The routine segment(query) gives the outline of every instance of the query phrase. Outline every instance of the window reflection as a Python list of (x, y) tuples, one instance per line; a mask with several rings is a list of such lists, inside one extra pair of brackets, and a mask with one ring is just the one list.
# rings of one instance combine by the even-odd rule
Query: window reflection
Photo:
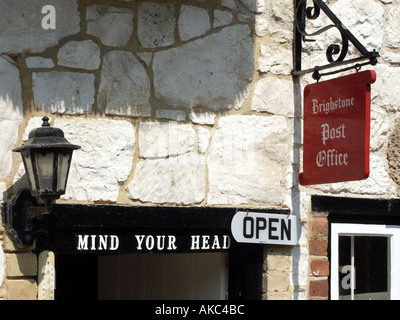
[(388, 252), (389, 248), (389, 237), (377, 236), (339, 236), (339, 295), (340, 299), (350, 299), (354, 300), (373, 299), (390, 299), (388, 284), (389, 282), (389, 256)]

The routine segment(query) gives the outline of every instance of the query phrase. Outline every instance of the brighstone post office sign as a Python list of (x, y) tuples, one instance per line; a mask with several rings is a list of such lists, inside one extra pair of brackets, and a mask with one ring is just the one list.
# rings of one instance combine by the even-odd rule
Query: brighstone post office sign
[(299, 184), (308, 185), (361, 180), (368, 178), (369, 174), (370, 117), (371, 94), (370, 86), (377, 79), (374, 71), (369, 70), (330, 80), (307, 85), (304, 90), (303, 171), (299, 176)]

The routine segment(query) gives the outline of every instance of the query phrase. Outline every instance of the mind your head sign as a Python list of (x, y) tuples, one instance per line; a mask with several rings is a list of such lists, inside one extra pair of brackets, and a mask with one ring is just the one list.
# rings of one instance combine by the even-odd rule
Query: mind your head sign
[(304, 88), (304, 118), (303, 141), (303, 171), (299, 176), (299, 184), (306, 185), (340, 182), (366, 179), (369, 175), (370, 118), (370, 108), (371, 100), (370, 85), (376, 81), (376, 73), (372, 71), (364, 71), (342, 77), (309, 85)]

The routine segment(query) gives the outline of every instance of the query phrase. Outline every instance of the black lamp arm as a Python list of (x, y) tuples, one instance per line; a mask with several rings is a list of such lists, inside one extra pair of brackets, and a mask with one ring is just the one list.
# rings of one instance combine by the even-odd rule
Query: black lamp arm
[(40, 227), (39, 221), (42, 219), (43, 214), (47, 214), (51, 212), (51, 204), (47, 203), (43, 205), (39, 204), (36, 198), (32, 196), (29, 189), (20, 189), (16, 195), (9, 201), (3, 202), (1, 210), (2, 218), (2, 223), (5, 227), (8, 234), (14, 243), (20, 248), (24, 248), (32, 246), (36, 238), (36, 234)]

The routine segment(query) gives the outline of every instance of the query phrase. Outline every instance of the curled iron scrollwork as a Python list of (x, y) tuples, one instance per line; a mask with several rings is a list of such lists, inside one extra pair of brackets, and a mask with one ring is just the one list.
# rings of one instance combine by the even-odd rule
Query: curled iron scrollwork
[[(369, 64), (376, 64), (380, 53), (374, 50), (369, 52), (343, 24), (339, 19), (329, 8), (323, 0), (312, 0), (312, 5), (307, 5), (307, 0), (295, 0), (295, 47), (294, 66), (293, 75), (299, 75), (311, 72), (318, 72), (325, 69), (352, 63), (358, 63), (359, 61), (369, 59)], [(335, 27), (340, 32), (341, 44), (335, 43), (329, 45), (326, 50), (326, 58), (329, 64), (322, 66), (317, 66), (311, 69), (301, 70), (301, 58), (302, 42), (307, 42), (316, 41), (313, 37), (321, 34)], [(306, 32), (306, 20), (317, 20), (320, 16), (322, 11), (330, 20), (333, 23), (323, 27), (318, 30), (310, 32)], [(350, 42), (357, 49), (361, 56), (356, 58), (345, 60), (348, 52)]]
[[(303, 37), (303, 41), (316, 41), (314, 40), (308, 39), (305, 37), (313, 37), (323, 33), (327, 31), (332, 28), (336, 28), (339, 30), (342, 40), (342, 44), (330, 44), (326, 51), (326, 57), (329, 63), (338, 62), (344, 60), (348, 52), (348, 47), (349, 41), (345, 33), (341, 30), (339, 26), (332, 24), (324, 27), (314, 32), (310, 33), (306, 32), (305, 27), (306, 19), (311, 20), (316, 20), (320, 15), (321, 10), (314, 0), (313, 2), (313, 6), (307, 6), (307, 0), (301, 0), (297, 6), (296, 23), (297, 28), (300, 33)], [(338, 55), (339, 54), (338, 58), (334, 60), (334, 55)]]

